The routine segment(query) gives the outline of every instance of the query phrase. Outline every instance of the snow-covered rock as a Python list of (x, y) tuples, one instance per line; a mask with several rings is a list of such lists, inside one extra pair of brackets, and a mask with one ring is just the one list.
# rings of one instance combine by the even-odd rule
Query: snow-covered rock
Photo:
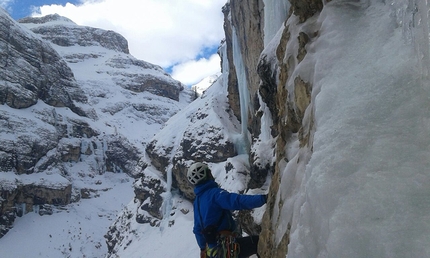
[(24, 29), (6, 14), (1, 12), (0, 21), (1, 25), (0, 29), (1, 45), (1, 63), (2, 71), (0, 74), (0, 81), (2, 86), (0, 89), (0, 103), (16, 109), (26, 108), (36, 104), (39, 99), (52, 106), (57, 107), (67, 107), (79, 115), (86, 115), (83, 111), (78, 108), (74, 102), (86, 102), (87, 98), (77, 84), (72, 71), (58, 53), (54, 50), (50, 44), (40, 39), (30, 32)]
[(214, 74), (216, 75), (209, 76), (203, 79), (199, 82), (196, 84), (191, 86), (191, 89), (195, 92), (197, 96), (201, 96), (204, 92), (207, 89), (219, 78), (220, 74)]
[(217, 163), (224, 162), (229, 158), (237, 155), (237, 150), (235, 144), (240, 133), (240, 124), (228, 108), (226, 87), (223, 84), (224, 80), (221, 79), (214, 84), (201, 96), (169, 120), (158, 134), (153, 139), (147, 148), (147, 152), (152, 164), (166, 175), (168, 173), (172, 173), (174, 182), (174, 187), (178, 187), (187, 197), (192, 198), (194, 194), (191, 186), (186, 178), (186, 168), (194, 161), (204, 161), (212, 163)]
[(30, 17), (19, 20), (19, 22), (44, 39), (53, 43), (55, 47), (67, 62), (80, 64), (91, 61), (93, 66), (100, 66), (92, 69), (102, 76), (110, 77), (113, 82), (118, 85), (133, 92), (141, 92), (146, 91), (164, 97), (168, 97), (177, 101), (179, 100), (179, 93), (185, 88), (181, 83), (173, 79), (160, 67), (141, 60), (138, 60), (129, 55), (128, 44), (126, 39), (118, 33), (90, 27), (80, 26), (66, 18), (58, 15), (50, 15), (40, 18), (36, 18)]
[[(150, 138), (167, 120), (189, 102), (192, 94), (179, 82), (173, 79), (158, 66), (137, 59), (130, 55), (126, 39), (115, 32), (79, 26), (67, 18), (55, 15), (38, 18), (26, 18), (16, 23), (2, 9), (0, 15), (1, 31), (0, 35), (2, 71), (0, 75), (0, 139), (2, 143), (0, 147), (0, 177), (2, 230), (1, 236), (7, 232), (15, 218), (18, 204), (27, 207), (19, 213), (24, 214), (45, 204), (64, 205), (80, 199), (98, 196), (98, 190), (109, 191), (97, 177), (107, 172), (124, 173), (136, 178), (141, 172), (138, 168), (139, 161)], [(37, 175), (41, 180), (23, 180), (27, 175)], [(3, 177), (13, 177), (17, 180), (3, 181)]]

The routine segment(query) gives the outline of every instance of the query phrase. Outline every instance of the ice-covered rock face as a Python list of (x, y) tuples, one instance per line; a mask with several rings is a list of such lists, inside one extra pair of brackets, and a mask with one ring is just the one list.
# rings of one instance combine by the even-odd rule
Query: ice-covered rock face
[[(428, 155), (429, 137), (422, 137), (420, 132), (428, 132), (428, 112), (422, 109), (423, 103), (428, 101), (428, 25), (428, 6), (419, 1), (395, 1), (391, 2), (369, 1), (327, 1), (321, 12), (316, 11), (322, 4), (312, 1), (291, 1), (292, 14), (281, 27), (260, 57), (259, 72), (263, 82), (260, 88), (261, 97), (272, 113), (277, 138), (276, 155), (277, 163), (270, 189), (267, 209), (262, 221), (259, 249), (262, 257), (352, 257), (365, 257), (374, 256), (389, 257), (421, 256), (429, 251), (418, 244), (430, 228), (420, 223), (428, 218), (423, 211), (429, 209), (428, 202), (410, 197), (412, 192), (417, 196), (428, 191), (424, 185), (412, 183), (413, 178), (422, 178), (423, 169), (429, 162), (420, 160), (415, 154)], [(392, 237), (392, 232), (399, 232), (404, 230), (415, 236)], [(420, 209), (404, 208), (403, 203), (420, 203)], [(410, 230), (416, 226), (404, 225), (405, 221), (418, 221), (419, 231)], [(416, 46), (408, 43), (411, 35)], [(420, 90), (425, 98), (417, 97)], [(403, 124), (408, 124), (408, 129), (404, 131)], [(402, 202), (405, 196), (411, 199)], [(415, 8), (412, 15), (410, 5)]]

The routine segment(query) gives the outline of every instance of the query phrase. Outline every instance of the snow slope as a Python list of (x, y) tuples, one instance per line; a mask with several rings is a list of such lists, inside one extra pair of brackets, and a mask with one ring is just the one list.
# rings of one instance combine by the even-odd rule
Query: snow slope
[(1, 258), (52, 257), (104, 257), (107, 252), (105, 240), (103, 236), (107, 232), (108, 228), (117, 215), (134, 196), (132, 185), (133, 180), (129, 178), (126, 174), (116, 174), (108, 172), (97, 177), (106, 191), (99, 191), (99, 196), (88, 199), (83, 199), (79, 202), (68, 205), (59, 209), (54, 209), (54, 213), (50, 215), (41, 216), (36, 213), (29, 213), (20, 218), (17, 218), (12, 229), (0, 240)]

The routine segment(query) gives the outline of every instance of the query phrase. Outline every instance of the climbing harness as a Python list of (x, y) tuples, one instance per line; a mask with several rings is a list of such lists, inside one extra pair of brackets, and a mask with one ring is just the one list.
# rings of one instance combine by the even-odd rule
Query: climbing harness
[(236, 237), (232, 233), (227, 231), (224, 231), (219, 233), (217, 244), (215, 247), (209, 248), (208, 246), (207, 253), (207, 258), (237, 258), (239, 254), (240, 250), (240, 246), (239, 245), (236, 241)]

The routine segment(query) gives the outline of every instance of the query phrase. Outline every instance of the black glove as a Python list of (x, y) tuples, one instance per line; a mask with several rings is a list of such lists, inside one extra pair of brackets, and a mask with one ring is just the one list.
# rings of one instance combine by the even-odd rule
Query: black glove
[(268, 195), (263, 195), (265, 202), (266, 203), (267, 203)]
[(206, 249), (202, 250), (201, 250), (200, 254), (200, 258), (206, 258)]

